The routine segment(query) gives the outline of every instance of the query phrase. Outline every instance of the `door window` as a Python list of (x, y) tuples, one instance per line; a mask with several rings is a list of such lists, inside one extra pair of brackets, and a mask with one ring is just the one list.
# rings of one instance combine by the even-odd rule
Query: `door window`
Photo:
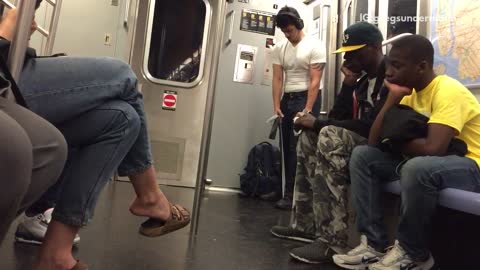
[(388, 15), (389, 19), (388, 21), (387, 36), (388, 38), (404, 33), (409, 33), (416, 34), (417, 16), (417, 0), (389, 0), (388, 11)]
[(202, 80), (204, 67), (208, 28), (210, 20), (210, 4), (205, 0), (151, 0), (150, 7), (144, 63), (144, 73), (149, 80), (155, 83), (164, 84), (182, 87), (192, 87), (198, 84)]

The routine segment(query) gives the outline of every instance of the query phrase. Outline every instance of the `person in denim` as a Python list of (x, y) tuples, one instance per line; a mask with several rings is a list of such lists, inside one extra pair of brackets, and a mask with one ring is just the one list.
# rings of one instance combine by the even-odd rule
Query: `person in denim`
[[(368, 267), (373, 270), (431, 269), (435, 262), (429, 250), (429, 234), (431, 218), (436, 208), (439, 191), (446, 188), (454, 188), (480, 193), (480, 173), (478, 165), (480, 161), (480, 106), (473, 94), (459, 82), (445, 75), (436, 75), (433, 70), (433, 47), (429, 40), (419, 35), (411, 35), (394, 42), (388, 58), (385, 76), (385, 83), (389, 90), (387, 101), (376, 119), (370, 133), (368, 146), (359, 146), (354, 149), (350, 161), (350, 172), (353, 202), (357, 215), (357, 227), (361, 235), (361, 244), (347, 253), (333, 256), (334, 261), (337, 265), (349, 269), (364, 269)], [(428, 134), (426, 138), (413, 139), (401, 146), (402, 157), (377, 149), (384, 113), (397, 103), (408, 106), (428, 117)], [(397, 232), (397, 239), (391, 249), (385, 255), (384, 251), (387, 246), (387, 236), (383, 220), (380, 196), (382, 189), (382, 182), (400, 180), (402, 204), (400, 222)], [(468, 151), (465, 156), (449, 155), (447, 151), (452, 138), (460, 139), (468, 145)]]
[[(51, 192), (58, 195), (52, 221), (49, 225), (38, 260), (33, 269), (87, 269), (74, 259), (71, 252), (73, 240), (79, 229), (91, 221), (98, 196), (110, 177), (117, 170), (120, 175), (128, 176), (132, 183), (137, 196), (130, 206), (130, 211), (135, 215), (150, 218), (139, 231), (148, 236), (157, 236), (187, 225), (189, 221), (189, 214), (183, 207), (171, 204), (158, 187), (153, 165), (142, 96), (137, 89), (137, 79), (130, 67), (121, 61), (107, 58), (78, 58), (72, 57), (40, 58), (30, 57), (26, 60), (19, 82), (19, 86), (30, 109), (54, 124), (64, 135), (69, 146), (69, 156), (62, 176), (57, 187), (60, 191)], [(11, 39), (15, 23), (15, 11), (9, 11), (0, 25), (0, 35), (7, 40)]]
[(293, 120), (298, 112), (310, 113), (318, 117), (320, 109), (320, 98), (319, 91), (324, 67), (326, 60), (326, 50), (324, 44), (308, 36), (302, 31), (304, 24), (297, 10), (291, 7), (285, 6), (277, 13), (276, 23), (287, 39), (275, 45), (272, 55), (273, 78), (272, 83), (272, 91), (274, 114), (282, 118), (281, 127), (281, 134), (285, 176), (284, 197), (276, 203), (276, 207), (282, 209), (291, 209), (292, 205), (296, 166), (296, 152), (297, 138), (294, 134)]

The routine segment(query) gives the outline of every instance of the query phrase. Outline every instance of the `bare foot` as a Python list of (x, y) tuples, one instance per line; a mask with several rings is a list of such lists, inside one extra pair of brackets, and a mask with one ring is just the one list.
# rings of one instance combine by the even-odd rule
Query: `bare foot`
[(133, 215), (153, 218), (165, 221), (170, 217), (171, 213), (170, 205), (168, 201), (165, 197), (152, 200), (148, 200), (137, 197), (133, 201), (130, 206), (130, 211)]

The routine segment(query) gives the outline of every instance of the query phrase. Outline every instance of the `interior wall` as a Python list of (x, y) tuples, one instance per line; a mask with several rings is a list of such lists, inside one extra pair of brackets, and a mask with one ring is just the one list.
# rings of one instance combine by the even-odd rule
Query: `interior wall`
[[(58, 53), (62, 52), (72, 56), (106, 56), (115, 57), (126, 60), (128, 55), (127, 29), (123, 23), (124, 19), (126, 0), (83, 0), (79, 1), (71, 0), (63, 0), (59, 22), (54, 46), (53, 53)], [(52, 7), (44, 1), (36, 13), (36, 22), (48, 29), (52, 10)], [(46, 41), (39, 33), (35, 33), (31, 38), (30, 46), (35, 48), (40, 52)], [(105, 42), (106, 35), (110, 35), (110, 42)]]
[[(272, 86), (262, 84), (265, 53), (265, 46), (266, 38), (273, 38), (271, 36), (239, 30), (241, 13), (242, 9), (251, 9), (277, 13), (283, 6), (287, 5), (296, 8), (299, 12), (306, 26), (305, 31), (308, 32), (310, 21), (313, 16), (306, 5), (299, 0), (251, 0), (249, 4), (234, 1), (228, 8), (236, 11), (231, 44), (222, 48), (217, 76), (212, 132), (207, 172), (207, 178), (213, 180), (213, 185), (218, 187), (239, 188), (239, 176), (246, 164), (249, 150), (256, 144), (265, 140), (278, 145), (278, 140), (273, 141), (268, 139), (270, 127), (265, 121), (273, 115)], [(233, 82), (237, 49), (238, 44), (250, 45), (258, 48), (254, 70), (254, 79), (253, 84)], [(277, 28), (274, 37), (277, 43), (285, 38), (281, 30)], [(275, 4), (279, 7), (274, 9)]]

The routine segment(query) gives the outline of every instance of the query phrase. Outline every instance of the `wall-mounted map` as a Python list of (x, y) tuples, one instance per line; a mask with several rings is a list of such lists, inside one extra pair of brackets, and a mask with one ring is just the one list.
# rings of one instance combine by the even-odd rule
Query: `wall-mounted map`
[(466, 86), (472, 88), (480, 88), (480, 1), (472, 0), (440, 0), (438, 1), (431, 1), (431, 18), (430, 22), (431, 38), (435, 51), (435, 57), (434, 61), (437, 74), (446, 74), (461, 81)]

